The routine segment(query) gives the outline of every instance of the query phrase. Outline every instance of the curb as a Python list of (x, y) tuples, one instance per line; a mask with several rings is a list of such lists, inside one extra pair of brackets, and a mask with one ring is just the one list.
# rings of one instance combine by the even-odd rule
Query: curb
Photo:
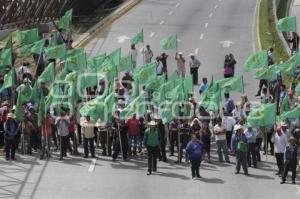
[(257, 11), (256, 16), (256, 44), (257, 44), (256, 46), (258, 50), (262, 50), (262, 48), (260, 36), (260, 19), (259, 21), (260, 14), (260, 10), (261, 0), (258, 0), (257, 4), (256, 13)]
[(87, 42), (91, 40), (93, 35), (96, 33), (102, 32), (108, 26), (125, 14), (135, 6), (141, 2), (143, 0), (131, 0), (127, 3), (126, 3), (116, 10), (100, 21), (91, 28), (85, 33), (80, 36), (79, 37), (79, 38), (74, 41), (74, 47), (80, 47), (84, 46)]

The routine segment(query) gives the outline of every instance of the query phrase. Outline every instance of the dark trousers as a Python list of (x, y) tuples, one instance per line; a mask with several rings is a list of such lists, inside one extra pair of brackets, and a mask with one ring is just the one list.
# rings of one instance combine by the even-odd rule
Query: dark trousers
[(43, 136), (42, 141), (41, 151), (40, 158), (43, 159), (45, 154), (46, 154), (46, 157), (50, 157), (50, 153), (51, 139), (51, 135), (47, 136), (49, 137)]
[(163, 161), (166, 161), (167, 160), (166, 153), (166, 141), (162, 141), (161, 143), (160, 141), (159, 155), (159, 159)]
[(58, 140), (57, 135), (57, 130), (56, 125), (52, 124), (51, 123), (52, 133), (52, 139), (54, 143), (56, 148), (58, 148), (58, 143), (57, 138)]
[(33, 131), (31, 135), (31, 141), (33, 149), (35, 150), (39, 149), (41, 145), (41, 141), (40, 136), (38, 132), (39, 131)]
[(15, 138), (13, 139), (5, 139), (5, 146), (6, 158), (11, 159), (9, 158), (14, 159), (15, 157), (16, 143), (16, 139)]
[(83, 138), (84, 153), (86, 157), (87, 156), (88, 156), (90, 150), (90, 152), (92, 157), (95, 157), (95, 151), (94, 142), (94, 138)]
[(272, 137), (272, 133), (267, 133), (266, 136), (266, 140), (264, 142), (264, 152), (268, 152), (268, 147), (269, 149), (268, 145), (269, 147), (270, 145), (270, 152), (273, 156), (274, 152), (274, 143), (271, 141)]
[(30, 154), (30, 155), (32, 154), (32, 150), (31, 143), (30, 134), (22, 134), (21, 139), (21, 150), (23, 154)]
[(69, 145), (69, 150), (75, 152), (73, 153), (78, 153), (77, 146), (78, 148), (77, 144), (78, 145), (77, 141), (77, 137), (75, 132), (70, 132), (69, 135), (69, 142), (71, 139), (72, 143), (72, 148), (70, 143)]
[(108, 151), (108, 155), (111, 156), (112, 152), (111, 148), (112, 146), (112, 136), (110, 136), (108, 131), (101, 131), (99, 132), (100, 134), (100, 141), (102, 150), (102, 154), (106, 156)]
[(193, 179), (195, 177), (200, 177), (200, 175), (199, 171), (200, 165), (202, 160), (201, 157), (199, 158), (192, 158), (190, 159), (191, 167), (191, 171)]
[(280, 175), (281, 174), (283, 173), (284, 161), (284, 153), (275, 153), (276, 161), (279, 171)]
[(151, 173), (153, 172), (151, 171), (156, 171), (157, 169), (157, 160), (158, 146), (154, 147), (150, 146), (147, 147), (148, 157), (148, 172)]
[[(128, 159), (127, 158), (128, 148), (128, 144), (127, 137), (125, 134), (123, 137), (121, 136), (122, 153), (123, 153), (122, 155), (124, 160)], [(112, 157), (114, 160), (117, 159), (118, 155), (121, 151), (120, 141), (119, 139), (115, 139), (115, 147)]]
[(257, 93), (259, 96), (261, 92), (261, 91), (263, 87), (263, 86), (268, 87), (268, 83), (267, 80), (263, 79), (262, 78), (259, 82), (259, 89)]
[(227, 146), (230, 151), (231, 149), (231, 145), (232, 131), (226, 131), (226, 136)]
[(241, 165), (244, 171), (244, 173), (248, 173), (247, 157), (247, 152), (245, 152), (237, 151), (236, 154), (236, 171), (239, 172), (241, 167)]
[(261, 157), (260, 152), (261, 146), (263, 139), (261, 138), (257, 138), (256, 141), (256, 157), (257, 161), (261, 161)]
[(81, 127), (78, 123), (77, 125), (77, 129), (78, 141), (80, 145), (82, 144), (82, 140)]
[(190, 73), (192, 76), (194, 86), (195, 85), (199, 84), (198, 83), (198, 68), (190, 68)]
[(293, 171), (292, 172), (292, 181), (295, 181), (296, 177), (296, 171), (297, 165), (297, 161), (286, 160), (284, 164), (284, 168), (283, 172), (282, 181), (285, 181), (289, 170)]
[(249, 148), (248, 149), (248, 153), (247, 157), (248, 161), (248, 165), (250, 168), (252, 163), (253, 165), (256, 169), (257, 165), (257, 161), (256, 156), (257, 155), (256, 150), (256, 143), (248, 143)]
[(60, 158), (63, 158), (61, 157), (66, 156), (67, 149), (69, 148), (68, 146), (69, 142), (68, 141), (69, 137), (68, 135), (66, 136), (60, 136), (59, 134), (60, 142), (60, 149), (61, 147), (60, 152)]
[(170, 154), (173, 155), (174, 155), (174, 149), (176, 143), (176, 145), (178, 150), (178, 132), (176, 131), (171, 131), (170, 134), (169, 138), (170, 140)]
[(2, 130), (0, 130), (0, 149), (3, 145), (4, 147), (4, 131)]

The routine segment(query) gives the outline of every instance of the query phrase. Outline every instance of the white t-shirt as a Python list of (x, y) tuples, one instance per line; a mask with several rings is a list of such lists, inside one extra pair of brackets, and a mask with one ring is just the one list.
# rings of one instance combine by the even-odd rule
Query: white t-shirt
[(275, 153), (284, 153), (288, 142), (287, 137), (283, 132), (280, 137), (276, 132), (275, 134), (274, 145)]
[[(215, 134), (215, 136), (216, 141), (221, 140), (226, 140), (226, 134), (224, 131), (223, 133), (217, 134)], [(214, 126), (214, 132), (217, 133), (215, 132), (220, 132), (224, 130), (224, 127), (217, 125)]]
[(223, 122), (223, 126), (225, 127), (226, 131), (232, 131), (234, 126), (236, 123), (235, 119), (232, 117), (224, 117)]
[(162, 62), (160, 60), (157, 67), (157, 74), (160, 75), (162, 74), (163, 66)]
[(131, 49), (132, 61), (135, 62), (137, 61), (137, 49)]

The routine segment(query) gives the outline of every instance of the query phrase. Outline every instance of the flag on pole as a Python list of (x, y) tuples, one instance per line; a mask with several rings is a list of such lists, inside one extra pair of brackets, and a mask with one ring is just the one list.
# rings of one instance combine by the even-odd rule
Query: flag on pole
[(38, 109), (38, 127), (40, 127), (41, 126), (43, 121), (46, 117), (47, 110), (44, 108), (46, 108), (45, 103), (45, 99), (43, 95), (41, 95), (41, 98), (39, 102)]
[(228, 82), (227, 80), (222, 86), (221, 84), (221, 88), (224, 93), (228, 93), (232, 91), (235, 91), (240, 93), (244, 93), (244, 87), (243, 76), (241, 75), (238, 76), (230, 78), (228, 78)]
[(200, 97), (200, 101), (199, 106), (201, 106), (205, 108), (206, 110), (211, 111), (217, 112), (220, 108), (221, 92), (220, 84), (216, 83), (215, 84), (212, 80), (211, 82), (208, 89), (203, 93), (202, 93)]
[(154, 63), (150, 63), (152, 64), (147, 64), (138, 68), (134, 71), (134, 75), (133, 77), (134, 79), (139, 81), (140, 84), (146, 84), (152, 79), (157, 76), (156, 68), (157, 68), (156, 64)]
[(145, 97), (142, 95), (140, 95), (132, 101), (125, 109), (123, 109), (121, 113), (121, 117), (126, 118), (127, 118), (133, 115), (134, 114), (145, 114), (147, 110), (146, 105)]
[(12, 48), (12, 34), (8, 34), (7, 36), (0, 41), (0, 49)]
[(297, 30), (297, 26), (296, 17), (294, 16), (289, 16), (284, 18), (283, 18), (278, 21), (277, 24), (277, 29), (282, 32), (296, 32)]
[(248, 71), (255, 68), (264, 68), (268, 66), (268, 54), (266, 50), (261, 50), (263, 51), (259, 51), (254, 54), (250, 56), (249, 57), (246, 61), (244, 65), (244, 69), (247, 71)]
[(86, 66), (87, 61), (86, 56), (85, 50), (81, 49), (80, 50), (75, 52), (74, 55), (71, 56), (66, 59), (66, 63), (65, 68), (66, 66), (69, 71), (76, 71), (83, 72)]
[(61, 45), (54, 46), (45, 48), (45, 53), (48, 59), (57, 59), (55, 58), (61, 59), (65, 59), (67, 54), (67, 52), (65, 44), (61, 44)]
[(101, 54), (95, 57), (88, 59), (88, 64), (89, 72), (95, 72), (100, 71), (100, 68), (106, 57), (106, 53), (102, 54)]
[(16, 82), (16, 72), (14, 66), (9, 72), (9, 73), (5, 75), (3, 84), (1, 88), (0, 89), (0, 93), (4, 91), (3, 90), (14, 86)]
[(49, 66), (47, 66), (39, 77), (38, 80), (38, 84), (42, 83), (43, 82), (53, 82), (55, 79), (55, 72), (54, 63), (52, 62), (47, 65)]
[(268, 104), (264, 104), (256, 108), (255, 108), (250, 112), (248, 117), (247, 118), (247, 122), (250, 126), (255, 127), (263, 127), (271, 125), (274, 125), (276, 122), (276, 104), (274, 103), (266, 103)]
[(300, 116), (300, 106), (298, 106), (293, 109), (289, 111), (282, 113), (281, 112), (280, 119), (282, 121), (283, 121), (287, 119), (292, 119), (299, 118)]
[(32, 44), (33, 43), (40, 40), (38, 32), (38, 29), (36, 28), (32, 28), (34, 29), (30, 29), (22, 31), (18, 31), (16, 34), (16, 38), (18, 42), (22, 45)]
[(143, 29), (131, 39), (131, 43), (137, 45), (135, 44), (142, 43), (144, 42), (144, 38)]
[(161, 40), (160, 43), (161, 48), (165, 50), (172, 49), (176, 49), (177, 47), (177, 35), (174, 35), (170, 36)]
[(128, 71), (132, 71), (133, 70), (132, 63), (132, 57), (131, 55), (127, 55), (129, 56), (122, 57), (119, 65), (117, 66), (118, 72)]
[(275, 68), (277, 67), (273, 65), (267, 68), (264, 68), (256, 72), (255, 76), (253, 77), (256, 79), (260, 79), (275, 80), (277, 79), (277, 73)]
[(67, 30), (65, 29), (69, 29), (72, 21), (73, 11), (73, 9), (71, 9), (67, 11), (64, 16), (61, 17), (57, 25), (58, 25), (59, 28)]
[(6, 49), (2, 49), (2, 51), (0, 51), (0, 65), (9, 66), (13, 65), (12, 64), (12, 48), (8, 48)]
[(41, 53), (44, 47), (45, 43), (45, 39), (41, 39), (40, 41), (34, 42), (31, 48), (30, 47), (30, 52), (32, 53), (39, 54)]

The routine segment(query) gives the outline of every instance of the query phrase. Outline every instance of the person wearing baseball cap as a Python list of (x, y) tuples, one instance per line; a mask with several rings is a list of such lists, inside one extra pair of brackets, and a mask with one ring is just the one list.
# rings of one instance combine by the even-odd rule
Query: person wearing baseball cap
[(147, 175), (151, 175), (153, 170), (155, 173), (157, 170), (157, 158), (159, 151), (159, 146), (160, 140), (159, 135), (157, 131), (157, 124), (154, 120), (151, 121), (147, 123), (148, 127), (145, 134), (144, 141), (144, 145), (147, 149), (148, 161), (148, 171)]
[(8, 113), (6, 122), (4, 124), (4, 133), (5, 145), (6, 159), (7, 161), (11, 159), (12, 160), (16, 160), (15, 156), (15, 152), (17, 144), (17, 136), (19, 129), (17, 122), (15, 120), (15, 115), (12, 113)]

